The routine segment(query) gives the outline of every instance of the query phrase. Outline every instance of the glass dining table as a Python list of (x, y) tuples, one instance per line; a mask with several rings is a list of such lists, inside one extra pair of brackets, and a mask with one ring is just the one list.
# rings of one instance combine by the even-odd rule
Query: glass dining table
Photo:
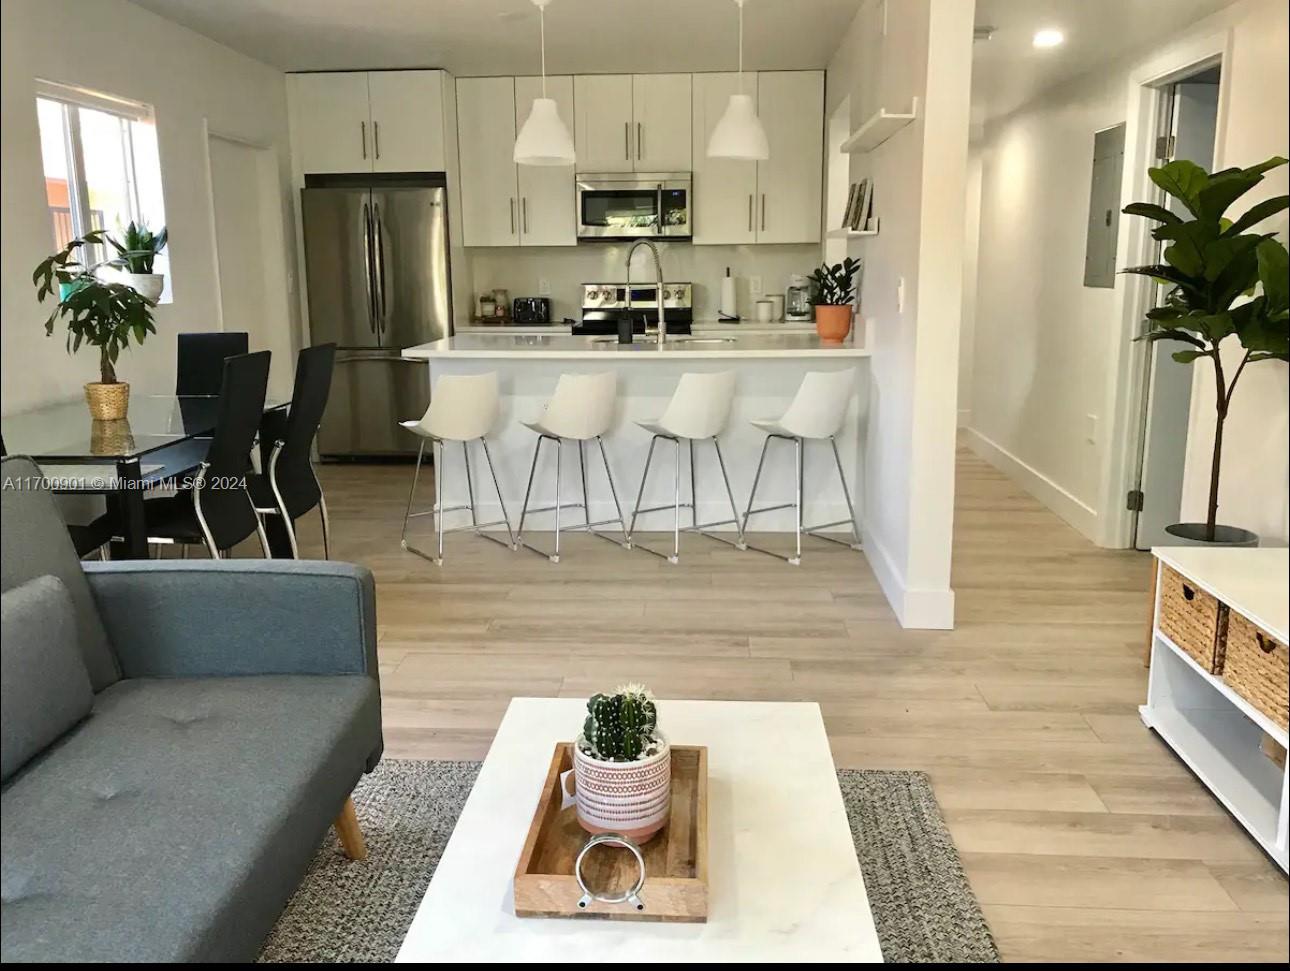
[[(207, 441), (217, 424), (218, 396), (133, 393), (127, 418), (113, 421), (92, 420), (83, 398), (55, 403), (2, 417), (0, 425), (7, 454), (29, 456), (40, 466), (44, 485), (54, 492), (68, 494), (103, 494), (119, 514), (120, 541), (113, 544), (112, 553), (115, 558), (147, 558), (148, 550), (144, 502), (150, 491), (188, 485), (205, 457)], [(267, 401), (261, 428), (261, 448), (268, 448), (281, 435), (289, 402)], [(290, 555), (289, 542), (273, 516), (265, 518), (272, 553)]]

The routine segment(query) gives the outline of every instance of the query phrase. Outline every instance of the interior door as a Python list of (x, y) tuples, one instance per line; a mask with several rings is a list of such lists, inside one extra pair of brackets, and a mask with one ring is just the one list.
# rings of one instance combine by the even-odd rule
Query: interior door
[(632, 83), (632, 75), (578, 75), (574, 77), (576, 167), (579, 173), (630, 172), (634, 167), (634, 149)]
[(435, 70), (370, 71), (367, 75), (371, 114), (373, 170), (379, 172), (437, 172), (446, 170), (443, 131), (443, 96), (444, 72)]
[(823, 73), (818, 71), (789, 71), (785, 72), (760, 72), (758, 76), (758, 110), (767, 134), (770, 157), (758, 163), (758, 194), (755, 217), (759, 243), (818, 243), (821, 237), (821, 205), (823, 158)]
[(449, 261), (445, 211), (447, 194), (444, 188), (377, 188), (372, 189), (374, 296), (379, 344), (398, 350), (448, 336), (451, 317)]
[(632, 79), (634, 130), (634, 169), (640, 172), (691, 172), (692, 82), (690, 74), (637, 74)]
[(366, 189), (336, 188), (304, 188), (302, 192), (302, 218), (305, 254), (310, 336), (313, 343), (334, 342), (340, 347), (375, 347), (378, 342), (371, 275), (372, 259), (370, 234), (372, 214), (370, 192)]
[[(521, 244), (528, 246), (551, 246), (576, 245), (577, 237), (574, 166), (545, 166), (517, 165), (520, 206), (519, 220)], [(529, 116), (533, 99), (542, 96), (542, 80), (537, 77), (516, 77), (515, 82), (515, 120), (517, 132)], [(546, 78), (547, 96), (556, 101), (559, 117), (567, 124), (572, 124), (574, 117), (574, 97), (572, 76)]]
[[(691, 205), (691, 226), (694, 244), (745, 244), (757, 241), (754, 217), (757, 192), (757, 162), (707, 158), (706, 149), (713, 130), (727, 107), (730, 96), (741, 90), (737, 73), (706, 73), (693, 75), (693, 124), (692, 129), (693, 191)], [(751, 96), (756, 107), (758, 85), (757, 74), (744, 73), (743, 92)]]
[[(1189, 346), (1175, 341), (1152, 342), (1148, 352), (1147, 400), (1140, 483), (1142, 506), (1136, 518), (1134, 547), (1145, 550), (1158, 545), (1176, 545), (1176, 541), (1165, 532), (1166, 527), (1180, 520), (1182, 494), (1194, 372), (1194, 366), (1173, 361), (1172, 354)], [(1184, 83), (1173, 84), (1168, 97), (1166, 128), (1172, 137), (1172, 158), (1192, 160), (1208, 170), (1212, 169), (1216, 134), (1219, 85), (1215, 83)], [(1186, 217), (1181, 204), (1175, 201), (1168, 203)], [(1167, 203), (1162, 192), (1158, 202)]]
[(461, 176), (462, 241), (465, 246), (515, 246), (520, 242), (516, 165), (513, 160), (515, 135), (515, 83), (511, 77), (459, 78), (456, 83), (458, 139)]

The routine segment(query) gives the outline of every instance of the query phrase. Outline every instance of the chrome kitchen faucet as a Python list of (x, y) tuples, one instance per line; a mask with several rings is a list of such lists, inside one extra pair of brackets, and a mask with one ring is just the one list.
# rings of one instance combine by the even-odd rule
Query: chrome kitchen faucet
[(663, 346), (666, 340), (666, 329), (664, 317), (664, 281), (659, 254), (655, 245), (649, 240), (642, 239), (635, 242), (628, 251), (626, 261), (626, 290), (627, 312), (630, 321), (632, 291), (631, 286), (631, 264), (634, 253), (641, 246), (647, 247), (652, 256), (656, 271), (658, 321), (657, 326), (657, 342), (659, 347)]

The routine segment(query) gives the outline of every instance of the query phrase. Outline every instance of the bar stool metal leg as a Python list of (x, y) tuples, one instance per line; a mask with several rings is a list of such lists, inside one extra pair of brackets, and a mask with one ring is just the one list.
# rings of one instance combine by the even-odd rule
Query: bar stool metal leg
[[(508, 535), (508, 541), (505, 545), (512, 550), (516, 549), (515, 535), (512, 531), (509, 521), (509, 517), (505, 504), (487, 443), (486, 439), (480, 439), (481, 444), (494, 486)], [(486, 533), (481, 533), (489, 539), (494, 538)]]
[[(630, 535), (624, 518), (602, 439), (596, 437), (617, 517), (611, 520), (593, 521), (590, 516), (590, 504), (584, 440), (574, 440), (578, 447), (579, 474), (582, 486), (582, 497), (580, 502), (565, 502), (562, 497), (562, 439), (540, 434), (536, 445), (519, 526), (515, 535), (516, 544), (548, 558), (553, 563), (560, 562), (560, 545), (561, 533), (573, 530), (586, 532), (610, 542), (630, 549)], [(529, 508), (539, 454), (544, 439), (554, 442), (556, 446), (555, 506)], [(523, 528), (529, 514), (555, 512), (554, 537), (554, 551), (550, 553), (526, 542), (523, 537)], [(562, 514), (565, 507), (584, 509), (584, 524), (567, 526), (562, 523)], [(623, 534), (622, 542), (597, 530), (597, 527), (616, 523)]]
[[(468, 504), (449, 507), (443, 506), (443, 489), (446, 449), (444, 441), (432, 438), (422, 441), (419, 451), (402, 530), (401, 545), (403, 549), (439, 565), (443, 566), (445, 535), (468, 530), (510, 549), (515, 549), (514, 537), (485, 439), (479, 439), (486, 457), (503, 516), (503, 520), (484, 523), (479, 520), (473, 481), (473, 473), (469, 457), (469, 442), (462, 441), (462, 453), (467, 485)], [(431, 508), (413, 512), (413, 507), (427, 440), (430, 442), (435, 466), (435, 499)], [(428, 515), (435, 517), (436, 551), (433, 555), (420, 549), (408, 541), (409, 520)], [(466, 511), (470, 512), (470, 524), (449, 528), (445, 522), (445, 513)], [(499, 526), (505, 526), (509, 538), (505, 541), (485, 530)]]
[[(623, 539), (620, 545), (627, 549), (631, 549), (630, 532), (623, 517), (622, 509), (617, 494), (616, 489), (601, 436), (595, 436), (598, 445), (615, 509), (618, 524), (623, 534)], [(610, 542), (617, 542), (610, 537), (597, 533)]]
[[(679, 537), (682, 532), (692, 532), (743, 549), (743, 532), (719, 443), (715, 437), (711, 439), (732, 511), (732, 517), (728, 520), (700, 523), (697, 514), (697, 479), (694, 440), (686, 439), (689, 458), (690, 498), (689, 503), (681, 501), (681, 457), (680, 438), (656, 434), (652, 438), (629, 530), (633, 546), (668, 560), (672, 564), (679, 563)], [(674, 492), (673, 503), (654, 507), (642, 507), (643, 496), (656, 442), (661, 438), (671, 441), (674, 446)], [(673, 510), (673, 552), (669, 555), (653, 549), (640, 543), (634, 538), (635, 524), (640, 514), (668, 510)], [(735, 525), (737, 538), (732, 540), (710, 531), (714, 526)], [(691, 512), (691, 525), (681, 526), (681, 509), (688, 506)]]

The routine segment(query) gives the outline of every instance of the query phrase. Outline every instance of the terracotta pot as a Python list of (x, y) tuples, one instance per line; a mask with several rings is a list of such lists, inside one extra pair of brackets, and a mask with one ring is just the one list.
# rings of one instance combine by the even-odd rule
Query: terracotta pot
[(816, 305), (815, 312), (816, 328), (819, 336), (823, 341), (836, 343), (845, 340), (851, 330), (853, 310), (853, 305), (822, 305)]
[(91, 417), (97, 421), (114, 421), (124, 419), (128, 413), (129, 397), (129, 384), (125, 382), (108, 383), (91, 382), (84, 385), (85, 394)]
[(647, 841), (666, 825), (670, 814), (670, 746), (661, 735), (662, 747), (656, 754), (631, 762), (614, 762), (595, 759), (583, 752), (581, 737), (574, 746), (573, 759), (577, 819), (583, 829), (593, 834), (614, 833), (625, 836), (639, 843)]

